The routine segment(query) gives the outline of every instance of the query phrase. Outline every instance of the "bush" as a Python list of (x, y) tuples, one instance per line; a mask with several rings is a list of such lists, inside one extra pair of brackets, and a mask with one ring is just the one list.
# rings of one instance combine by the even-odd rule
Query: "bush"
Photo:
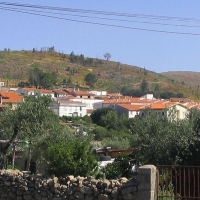
[(96, 157), (93, 152), (93, 148), (89, 140), (85, 140), (85, 141), (79, 138), (77, 139), (76, 139), (72, 142), (66, 145), (64, 142), (62, 142), (55, 144), (54, 143), (50, 144), (47, 150), (49, 164), (49, 168), (48, 169), (49, 173), (54, 174), (57, 176), (66, 175), (83, 176), (92, 175), (95, 171), (97, 169), (97, 165), (98, 165)]
[(135, 160), (133, 158), (133, 154), (128, 155), (122, 154), (119, 157), (114, 160), (114, 162), (107, 165), (106, 166), (106, 167), (102, 169), (102, 171), (105, 175), (107, 179), (114, 179), (120, 177), (125, 177), (129, 178), (134, 175), (132, 168), (134, 164)]
[(130, 142), (130, 140), (126, 138), (124, 138), (121, 136), (111, 136), (113, 137), (105, 138), (102, 140), (102, 146), (104, 147), (119, 148), (129, 148), (131, 147)]
[(102, 140), (106, 137), (108, 136), (108, 132), (107, 129), (103, 128), (105, 127), (97, 126), (92, 132), (93, 135), (94, 133), (94, 139), (97, 140)]

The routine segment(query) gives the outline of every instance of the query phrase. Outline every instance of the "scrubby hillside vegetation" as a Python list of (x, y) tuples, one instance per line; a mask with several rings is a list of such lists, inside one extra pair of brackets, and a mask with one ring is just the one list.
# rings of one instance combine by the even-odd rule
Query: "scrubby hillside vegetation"
[(104, 55), (105, 59), (91, 58), (87, 58), (82, 54), (77, 56), (73, 51), (69, 54), (60, 53), (54, 51), (54, 47), (46, 49), (42, 49), (38, 51), (35, 49), (28, 51), (11, 51), (8, 49), (4, 49), (4, 51), (0, 51), (0, 79), (4, 80), (6, 85), (11, 87), (16, 86), (34, 86), (52, 89), (53, 88), (62, 86), (67, 87), (77, 87), (84, 90), (91, 89), (102, 90), (106, 90), (109, 92), (120, 92), (124, 95), (136, 96), (140, 96), (146, 93), (152, 92), (157, 98), (182, 97), (186, 97), (198, 100), (199, 98), (199, 91), (192, 88), (188, 85), (181, 82), (178, 82), (161, 74), (150, 71), (147, 69), (128, 65), (117, 62), (110, 61), (111, 54), (107, 53)]
[(183, 85), (187, 85), (190, 88), (194, 90), (199, 90), (200, 84), (200, 72), (184, 71), (170, 71), (168, 72), (163, 72), (162, 75), (163, 75), (170, 78), (171, 79), (180, 83)]

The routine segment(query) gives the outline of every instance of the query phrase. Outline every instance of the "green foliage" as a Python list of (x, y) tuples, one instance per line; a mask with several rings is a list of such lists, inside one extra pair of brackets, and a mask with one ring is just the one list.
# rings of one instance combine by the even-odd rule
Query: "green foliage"
[(22, 88), (25, 87), (29, 87), (30, 85), (30, 83), (21, 81), (21, 82), (18, 83), (18, 86)]
[(172, 183), (170, 182), (167, 187), (166, 189), (166, 187), (164, 188), (159, 187), (158, 192), (159, 197), (164, 200), (181, 200), (181, 198), (178, 198), (173, 195), (175, 195), (174, 192), (174, 188)]
[(135, 161), (132, 156), (133, 155), (126, 155), (122, 154), (117, 158), (115, 159), (113, 163), (109, 163), (106, 167), (102, 169), (102, 172), (105, 173), (106, 178), (109, 179), (114, 179), (120, 177), (125, 177), (129, 178), (133, 176), (132, 168), (135, 163)]
[(131, 141), (127, 138), (122, 137), (119, 132), (118, 135), (119, 136), (108, 136), (103, 139), (102, 142), (101, 141), (103, 147), (110, 147), (114, 149), (121, 148), (129, 148), (131, 147), (130, 142)]
[(44, 73), (42, 77), (41, 83), (41, 87), (48, 89), (54, 88), (52, 87), (55, 86), (56, 84), (56, 74), (54, 73)]
[(144, 78), (143, 80), (140, 87), (141, 91), (145, 93), (148, 91), (148, 83)]
[(113, 148), (126, 148), (130, 147), (130, 140), (131, 136), (126, 126), (128, 119), (123, 116), (119, 118), (117, 112), (110, 108), (102, 108), (104, 109), (99, 109), (93, 112), (91, 116), (91, 118), (100, 126), (95, 127), (95, 128), (92, 132), (94, 135), (94, 139), (96, 140), (100, 140), (102, 141), (101, 146), (105, 147), (109, 146)]
[(106, 127), (108, 130), (113, 129), (115, 129), (118, 125), (118, 120), (119, 122), (118, 117), (118, 115), (116, 111), (114, 110), (110, 110), (110, 111), (105, 114), (106, 115), (101, 116), (101, 118), (99, 122), (99, 123), (102, 127)]
[(162, 117), (158, 117), (155, 112), (151, 112), (147, 114), (142, 118), (136, 118), (130, 121), (130, 130), (133, 134), (132, 146), (133, 146), (137, 149), (136, 152), (138, 158), (142, 164), (150, 163), (156, 165), (167, 165), (180, 164), (195, 165), (200, 164), (200, 159), (198, 159), (199, 154), (198, 139), (194, 132), (194, 127), (199, 123), (196, 119), (200, 119), (200, 113), (194, 115), (190, 114), (191, 120), (188, 116), (183, 120), (176, 120), (174, 117), (175, 111), (173, 110), (167, 114), (170, 119), (169, 121), (166, 114)]
[(139, 89), (132, 89), (131, 87), (127, 86), (123, 86), (121, 89), (120, 93), (125, 96), (129, 96), (140, 97), (145, 94), (147, 94), (141, 91), (143, 90)]
[(39, 65), (35, 64), (31, 66), (33, 67), (29, 70), (29, 75), (28, 80), (30, 84), (31, 85), (36, 87), (37, 88), (42, 88), (49, 89), (53, 87), (56, 83), (57, 79), (56, 75), (53, 71), (53, 73), (46, 72), (48, 73), (43, 72), (38, 66)]
[(95, 83), (97, 82), (97, 78), (94, 74), (90, 73), (88, 73), (85, 77), (85, 81), (87, 85), (91, 88), (93, 88)]
[(100, 126), (96, 126), (94, 130), (93, 128), (92, 134), (94, 134), (94, 139), (97, 140), (102, 140), (107, 137), (108, 137), (109, 134), (106, 128)]
[(31, 154), (26, 151), (28, 149), (24, 148), (24, 155), (31, 157), (36, 161), (40, 162), (39, 161), (43, 160), (46, 156), (46, 150), (47, 146), (50, 141), (57, 142), (61, 140), (66, 142), (73, 139), (73, 136), (70, 129), (60, 124), (59, 118), (54, 112), (49, 109), (49, 106), (51, 102), (51, 98), (46, 96), (26, 96), (24, 101), (18, 105), (17, 109), (13, 111), (9, 109), (9, 108), (0, 113), (1, 120), (0, 127), (3, 131), (0, 138), (3, 139), (7, 139), (11, 141), (17, 139), (19, 139), (30, 142)]
[(97, 168), (97, 161), (96, 157), (93, 153), (93, 148), (91, 145), (89, 140), (83, 140), (78, 138), (73, 141), (67, 144), (63, 142), (55, 143), (51, 143), (48, 148), (47, 152), (49, 164), (49, 172), (56, 175), (56, 176), (65, 175), (84, 176), (91, 175), (94, 173)]
[(161, 92), (160, 94), (160, 98), (165, 99), (169, 99), (173, 97), (182, 98), (185, 96), (181, 93), (176, 93), (168, 91), (166, 92)]
[(93, 122), (94, 123), (98, 125), (100, 125), (100, 121), (102, 116), (106, 115), (108, 112), (114, 110), (110, 108), (101, 108), (103, 109), (98, 109), (93, 112), (90, 117), (91, 117), (91, 118)]

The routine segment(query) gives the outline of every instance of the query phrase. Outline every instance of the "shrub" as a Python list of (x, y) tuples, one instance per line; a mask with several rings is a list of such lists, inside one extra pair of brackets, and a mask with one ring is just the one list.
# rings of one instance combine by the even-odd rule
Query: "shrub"
[(64, 142), (62, 142), (55, 144), (54, 143), (50, 144), (47, 151), (49, 164), (48, 170), (51, 174), (55, 174), (56, 176), (67, 175), (71, 175), (69, 174), (76, 176), (80, 175), (81, 176), (92, 175), (95, 171), (97, 169), (97, 165), (98, 165), (96, 157), (93, 152), (93, 148), (89, 140), (85, 140), (85, 141), (78, 138), (66, 145)]

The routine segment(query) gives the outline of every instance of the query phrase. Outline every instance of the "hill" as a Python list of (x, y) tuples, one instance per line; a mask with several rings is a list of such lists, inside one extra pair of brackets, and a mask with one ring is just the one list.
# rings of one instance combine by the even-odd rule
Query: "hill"
[(200, 92), (190, 88), (190, 85), (184, 84), (180, 81), (175, 81), (175, 78), (170, 78), (166, 73), (159, 74), (140, 67), (127, 65), (122, 63), (94, 58), (85, 58), (84, 55), (76, 55), (72, 52), (70, 55), (52, 51), (37, 51), (0, 51), (0, 79), (3, 79), (6, 83), (6, 85), (13, 86), (17, 86), (20, 81), (28, 81), (29, 71), (35, 67), (39, 68), (44, 72), (53, 72), (57, 77), (57, 86), (63, 85), (68, 86), (74, 86), (87, 89), (89, 88), (84, 80), (86, 75), (90, 73), (94, 74), (97, 78), (97, 81), (93, 89), (104, 90), (111, 92), (120, 92), (124, 88), (131, 90), (141, 88), (141, 84), (145, 81), (148, 86), (148, 91), (167, 92), (172, 92), (178, 94), (183, 94), (183, 96), (197, 100)]
[(200, 82), (200, 72), (184, 71), (170, 71), (168, 72), (164, 72), (161, 74), (180, 83), (188, 86), (189, 87), (194, 89), (194, 90), (199, 88)]

